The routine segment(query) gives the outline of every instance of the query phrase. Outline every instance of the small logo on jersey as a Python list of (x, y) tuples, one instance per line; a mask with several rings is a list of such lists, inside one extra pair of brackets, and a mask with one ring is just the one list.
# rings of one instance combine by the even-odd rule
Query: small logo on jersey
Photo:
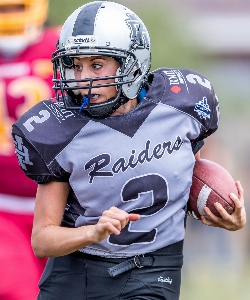
[(172, 92), (177, 94), (178, 93), (181, 91), (181, 87), (177, 86), (172, 86), (171, 89)]
[(168, 278), (170, 277), (165, 278), (161, 276), (158, 278), (158, 282), (165, 282), (171, 284), (172, 284), (172, 279)]
[(173, 93), (177, 94), (183, 89), (179, 86), (185, 84), (185, 80), (183, 74), (178, 70), (167, 70), (163, 72), (166, 74), (166, 75), (169, 81), (169, 83), (171, 87), (170, 89)]
[(51, 104), (47, 105), (46, 103), (46, 105), (51, 111), (52, 113), (56, 118), (59, 122), (60, 123), (62, 123), (62, 121), (68, 120), (69, 117), (75, 117), (75, 115), (73, 111), (67, 110), (64, 108), (64, 104), (63, 102), (59, 102), (55, 101), (56, 102), (51, 101)]
[(205, 97), (203, 97), (203, 99), (197, 103), (196, 103), (194, 111), (196, 111), (201, 119), (204, 119), (209, 118), (210, 120), (210, 113), (211, 111), (207, 102), (207, 98)]
[(14, 142), (16, 149), (16, 154), (21, 168), (25, 170), (27, 170), (26, 164), (27, 165), (34, 165), (32, 164), (34, 163), (30, 162), (28, 150), (23, 144), (23, 141), (21, 137), (16, 135), (14, 137)]

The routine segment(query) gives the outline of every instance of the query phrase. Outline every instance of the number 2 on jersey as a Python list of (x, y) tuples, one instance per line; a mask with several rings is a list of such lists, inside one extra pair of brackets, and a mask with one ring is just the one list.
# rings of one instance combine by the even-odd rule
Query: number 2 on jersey
[[(167, 182), (164, 177), (163, 177), (158, 174), (148, 174), (143, 176), (133, 178), (126, 182), (123, 188), (121, 195), (123, 202), (134, 201), (139, 200), (142, 194), (148, 193), (152, 193), (152, 205), (134, 209), (128, 213), (137, 213), (141, 215), (141, 218), (148, 218), (148, 222), (150, 223), (150, 217), (156, 214), (166, 206), (168, 201), (168, 186)], [(157, 233), (156, 228), (148, 232), (146, 227), (145, 230), (141, 231), (131, 230), (132, 222), (129, 222), (119, 235), (111, 235), (108, 240), (110, 244), (121, 245), (125, 246), (126, 245), (145, 243), (151, 243), (155, 240)]]

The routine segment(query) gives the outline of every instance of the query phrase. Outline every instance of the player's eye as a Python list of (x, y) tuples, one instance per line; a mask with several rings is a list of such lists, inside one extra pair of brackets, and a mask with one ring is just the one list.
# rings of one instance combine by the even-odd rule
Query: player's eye
[(99, 63), (93, 63), (92, 65), (93, 69), (97, 70), (101, 68), (103, 66)]
[(73, 67), (76, 73), (77, 72), (81, 72), (82, 70), (82, 66), (78, 64), (74, 64)]

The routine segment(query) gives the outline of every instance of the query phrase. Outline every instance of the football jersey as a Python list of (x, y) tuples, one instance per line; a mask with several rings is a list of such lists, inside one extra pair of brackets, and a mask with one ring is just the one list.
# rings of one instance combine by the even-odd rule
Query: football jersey
[[(45, 29), (43, 34), (36, 43), (32, 44), (24, 51), (17, 56), (8, 58), (0, 55), (0, 171), (0, 194), (5, 195), (14, 195), (20, 197), (34, 197), (36, 192), (37, 185), (26, 177), (21, 171), (15, 156), (13, 143), (10, 134), (12, 124), (26, 111), (38, 102), (42, 100), (47, 99), (54, 96), (52, 85), (53, 66), (51, 62), (51, 54), (56, 48), (56, 44), (59, 37), (59, 31), (57, 28)], [(0, 197), (1, 200), (7, 202), (2, 197)]]
[(90, 254), (108, 257), (125, 257), (154, 251), (184, 239), (186, 209), (192, 177), (194, 162), (193, 150), (199, 142), (214, 132), (217, 128), (219, 120), (219, 103), (210, 82), (201, 75), (193, 71), (163, 68), (149, 74), (149, 88), (146, 95), (135, 108), (123, 115), (111, 116), (104, 119), (95, 119), (77, 111), (66, 110), (61, 103), (54, 100), (47, 100), (39, 103), (22, 116), (13, 126), (12, 134), (20, 166), (27, 176), (39, 183), (46, 183), (52, 181), (69, 182), (71, 188), (61, 226), (76, 227), (97, 223), (104, 210), (114, 206), (131, 213), (138, 213), (141, 217), (139, 221), (128, 223), (118, 236), (112, 234), (102, 242), (89, 245), (79, 250)]

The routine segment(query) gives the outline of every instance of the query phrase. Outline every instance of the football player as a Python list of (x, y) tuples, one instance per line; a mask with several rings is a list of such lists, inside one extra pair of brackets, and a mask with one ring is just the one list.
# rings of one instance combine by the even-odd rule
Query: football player
[[(62, 29), (58, 45), (53, 57), (56, 99), (46, 100), (33, 107), (14, 124), (12, 132), (19, 164), (26, 175), (38, 183), (32, 239), (32, 245), (37, 257), (50, 257), (39, 284), (40, 290), (38, 299), (162, 299), (175, 300), (179, 298), (185, 229), (186, 205), (188, 201), (194, 163), (203, 144), (203, 140), (217, 129), (219, 120), (218, 100), (208, 79), (196, 72), (184, 69), (161, 68), (150, 73), (150, 37), (142, 20), (128, 8), (110, 1), (95, 1), (82, 6), (73, 12), (66, 21)], [(244, 226), (245, 220), (242, 188), (238, 182), (239, 198), (232, 194), (237, 210), (230, 216), (220, 208), (222, 218), (218, 218), (208, 211), (209, 225), (227, 227), (236, 230)]]
[(51, 65), (51, 53), (56, 49), (55, 45), (60, 31), (56, 28), (43, 28), (47, 16), (48, 0), (5, 0), (0, 2), (0, 171), (0, 242), (1, 246), (0, 257), (0, 298), (4, 300), (14, 299), (23, 300), (35, 299), (38, 292), (37, 281), (41, 274), (45, 264), (45, 260), (39, 259), (34, 256), (30, 243), (35, 197), (37, 184), (29, 179), (21, 172), (14, 152), (14, 148), (11, 136), (11, 127), (15, 120), (21, 116), (25, 111), (44, 98), (53, 97), (52, 80), (53, 69)]

